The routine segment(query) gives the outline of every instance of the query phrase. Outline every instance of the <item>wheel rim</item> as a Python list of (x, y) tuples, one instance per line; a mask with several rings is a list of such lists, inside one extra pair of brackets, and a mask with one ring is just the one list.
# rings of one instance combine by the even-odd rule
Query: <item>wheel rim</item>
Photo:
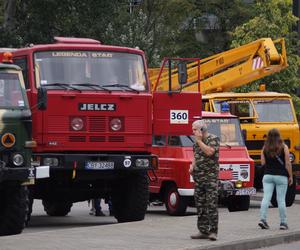
[(176, 207), (177, 201), (178, 203), (178, 198), (176, 193), (172, 192), (174, 193), (171, 193), (169, 198), (170, 202), (170, 204), (172, 207)]
[(176, 191), (172, 190), (170, 190), (168, 197), (168, 205), (169, 209), (173, 210), (177, 210), (176, 209), (178, 205), (179, 199), (178, 193)]

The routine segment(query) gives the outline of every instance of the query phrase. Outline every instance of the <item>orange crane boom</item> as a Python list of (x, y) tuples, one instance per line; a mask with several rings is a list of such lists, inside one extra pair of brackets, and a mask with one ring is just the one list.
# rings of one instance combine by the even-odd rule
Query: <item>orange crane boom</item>
[[(288, 66), (284, 39), (282, 38), (274, 41), (270, 38), (263, 38), (250, 43), (209, 57), (204, 59), (200, 60), (200, 92), (204, 94), (229, 91), (236, 87), (239, 87), (248, 84), (248, 83), (272, 74), (281, 70)], [(171, 74), (173, 90), (178, 90), (182, 88), (188, 91), (197, 91), (198, 71), (199, 66), (197, 62), (193, 62), (186, 65), (188, 76), (186, 84), (182, 85), (178, 83), (178, 69), (173, 69)], [(153, 68), (149, 70), (149, 77), (152, 84), (152, 89), (163, 90), (168, 90), (169, 77), (168, 70), (161, 70), (161, 75), (158, 69)]]

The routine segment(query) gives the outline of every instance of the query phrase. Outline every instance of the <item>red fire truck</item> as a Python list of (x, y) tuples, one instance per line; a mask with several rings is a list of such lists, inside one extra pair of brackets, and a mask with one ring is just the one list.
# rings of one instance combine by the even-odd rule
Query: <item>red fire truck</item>
[[(254, 183), (254, 161), (250, 158), (241, 133), (239, 119), (229, 113), (224, 113), (202, 112), (202, 116), (208, 127), (209, 132), (216, 135), (220, 138), (220, 149), (219, 158), (220, 170), (219, 174), (220, 186), (219, 190), (220, 200), (228, 206), (229, 211), (240, 211), (249, 209), (250, 199), (250, 195), (255, 194), (257, 190), (253, 187)], [(156, 173), (156, 181), (150, 183), (150, 201), (160, 200), (164, 202), (169, 215), (184, 215), (188, 206), (192, 206), (194, 203), (193, 194), (194, 196), (194, 182), (189, 173), (189, 169), (193, 155), (193, 149), (194, 137), (189, 135), (172, 135), (171, 133), (154, 135), (152, 153), (159, 156), (159, 167)]]
[[(119, 222), (143, 220), (147, 207), (149, 192), (147, 171), (157, 168), (157, 157), (151, 154), (153, 130), (159, 133), (169, 130), (177, 134), (189, 131), (194, 116), (198, 115), (201, 98), (200, 93), (173, 93), (151, 93), (144, 53), (138, 49), (104, 45), (94, 39), (56, 37), (53, 44), (36, 45), (14, 50), (13, 55), (15, 63), (22, 68), (28, 97), (32, 112), (33, 130), (33, 137), (38, 146), (33, 153), (34, 160), (50, 167), (50, 179), (37, 181), (35, 186), (30, 190), (32, 198), (42, 200), (46, 213), (51, 216), (64, 216), (69, 213), (73, 203), (94, 198), (111, 198), (114, 215)], [(190, 110), (188, 100), (192, 100), (194, 109)], [(172, 114), (178, 117), (171, 122)]]
[[(220, 172), (219, 176), (220, 184), (220, 201), (227, 204), (229, 211), (240, 211), (249, 209), (250, 199), (250, 195), (255, 194), (257, 190), (253, 187), (254, 183), (254, 161), (250, 158), (242, 136), (240, 125), (238, 117), (234, 116), (229, 113), (229, 106), (224, 106), (225, 113), (202, 112), (201, 116), (207, 124), (209, 132), (218, 136), (221, 142), (219, 159), (220, 167)], [(158, 155), (159, 159), (159, 167), (156, 172), (156, 176), (151, 176), (155, 181), (150, 184), (150, 201), (159, 200), (165, 203), (167, 211), (170, 215), (181, 215), (185, 214), (187, 206), (193, 205), (193, 197), (194, 189), (193, 180), (188, 171), (193, 157), (192, 147), (194, 142), (191, 127), (187, 134), (180, 131), (176, 135), (171, 130), (160, 133), (154, 132), (152, 153)], [(183, 94), (183, 86), (197, 83), (196, 89), (200, 90), (200, 59), (184, 58), (171, 59), (165, 58), (159, 71), (156, 81), (158, 84), (163, 76), (168, 92), (172, 92), (172, 84), (179, 84), (179, 91)], [(195, 69), (193, 72), (189, 71), (187, 66), (190, 61), (194, 61)], [(179, 60), (178, 66), (172, 64), (172, 60)], [(158, 85), (156, 83), (153, 88), (155, 93)], [(189, 105), (194, 105), (193, 101), (189, 100)], [(201, 110), (203, 106), (199, 105), (197, 109)]]

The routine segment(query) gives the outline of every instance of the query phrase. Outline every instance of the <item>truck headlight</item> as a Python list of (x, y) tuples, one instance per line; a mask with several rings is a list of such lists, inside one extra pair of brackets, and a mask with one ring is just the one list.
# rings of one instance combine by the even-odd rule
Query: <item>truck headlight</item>
[(85, 130), (85, 122), (83, 118), (81, 117), (70, 117), (70, 126), (72, 130), (77, 131)]
[(121, 117), (110, 117), (109, 126), (110, 124), (110, 130), (113, 131), (124, 131), (124, 119)]
[(14, 155), (12, 161), (13, 159), (13, 164), (16, 166), (21, 166), (24, 162), (24, 157), (20, 154), (18, 153)]
[(235, 182), (235, 187), (238, 188), (242, 188), (242, 181), (239, 180)]
[(141, 167), (145, 168), (149, 167), (149, 160), (147, 159), (136, 159), (136, 162), (135, 163), (136, 167)]
[(294, 162), (295, 158), (295, 155), (292, 153), (289, 154), (290, 162)]

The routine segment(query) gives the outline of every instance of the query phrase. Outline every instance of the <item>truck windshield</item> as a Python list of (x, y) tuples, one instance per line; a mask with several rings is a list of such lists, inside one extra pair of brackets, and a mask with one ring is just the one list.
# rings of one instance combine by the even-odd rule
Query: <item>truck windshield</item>
[(220, 138), (220, 145), (223, 146), (244, 146), (244, 142), (242, 137), (241, 132), (239, 121), (237, 118), (204, 118), (204, 120), (208, 127), (208, 132), (217, 136)]
[(263, 99), (265, 100), (256, 100), (254, 101), (254, 105), (258, 115), (258, 117), (257, 121), (260, 122), (294, 122), (294, 118), (292, 109), (291, 104), (289, 100), (279, 99), (269, 100)]
[(7, 108), (15, 108), (20, 109), (24, 108), (26, 104), (24, 100), (24, 97), (22, 92), (21, 85), (19, 78), (19, 75), (15, 73), (6, 73), (0, 72), (0, 109)]
[(215, 105), (216, 112), (223, 112), (221, 111), (222, 103), (225, 101), (228, 103), (229, 107), (229, 112), (234, 115), (240, 117), (241, 119), (246, 118), (251, 118), (255, 116), (254, 111), (254, 109), (252, 104), (250, 101), (246, 100), (215, 100), (214, 103), (214, 107)]
[(35, 53), (35, 71), (37, 83), (44, 86), (48, 86), (52, 88), (59, 88), (65, 84), (71, 85), (77, 88), (94, 91), (96, 86), (105, 87), (101, 90), (106, 90), (108, 89), (112, 91), (116, 90), (129, 91), (135, 90), (140, 91), (148, 91), (145, 76), (144, 64), (143, 61), (142, 56), (135, 54), (101, 51), (48, 51), (46, 52), (39, 52)]
[[(208, 128), (208, 132), (217, 136), (220, 138), (220, 145), (223, 146), (243, 146), (245, 145), (242, 136), (240, 128), (239, 120), (236, 118), (204, 118), (205, 123), (206, 123)], [(181, 142), (183, 146), (193, 146), (194, 136), (185, 136), (185, 138), (181, 138)]]

